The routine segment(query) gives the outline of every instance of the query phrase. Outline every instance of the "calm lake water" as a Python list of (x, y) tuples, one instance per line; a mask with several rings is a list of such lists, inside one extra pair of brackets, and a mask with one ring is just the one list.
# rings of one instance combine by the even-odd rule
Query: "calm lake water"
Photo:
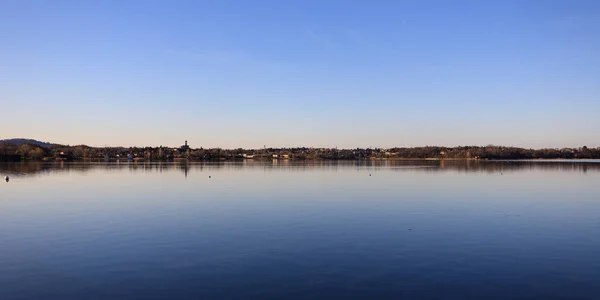
[(0, 299), (545, 299), (600, 299), (600, 161), (554, 162), (384, 162), (296, 163), (281, 161), (277, 163), (169, 164), (128, 163), (112, 164), (0, 164), (0, 176), (10, 175), (10, 183), (0, 182)]

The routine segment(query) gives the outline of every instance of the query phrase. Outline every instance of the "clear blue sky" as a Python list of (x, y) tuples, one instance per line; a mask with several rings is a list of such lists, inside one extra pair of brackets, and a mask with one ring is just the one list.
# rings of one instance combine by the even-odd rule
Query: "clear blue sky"
[(186, 138), (193, 147), (237, 147), (288, 146), (343, 147), (502, 144), (527, 147), (600, 146), (600, 1), (548, 1), (544, 0), (476, 1), (150, 1), (54, 1), (0, 0), (0, 138), (27, 137), (68, 144), (157, 146), (182, 144)]

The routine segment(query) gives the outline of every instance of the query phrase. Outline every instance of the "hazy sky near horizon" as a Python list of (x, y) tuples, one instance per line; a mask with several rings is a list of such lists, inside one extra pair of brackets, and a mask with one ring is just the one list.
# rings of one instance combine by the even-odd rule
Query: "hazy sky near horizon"
[(600, 1), (497, 0), (493, 1), (337, 1), (318, 0), (296, 1), (56, 1), (0, 0), (0, 138), (25, 137), (66, 144), (158, 146), (182, 144), (185, 139), (194, 147), (253, 148), (266, 146), (365, 147), (373, 146), (462, 145), (502, 144), (527, 147), (600, 146)]

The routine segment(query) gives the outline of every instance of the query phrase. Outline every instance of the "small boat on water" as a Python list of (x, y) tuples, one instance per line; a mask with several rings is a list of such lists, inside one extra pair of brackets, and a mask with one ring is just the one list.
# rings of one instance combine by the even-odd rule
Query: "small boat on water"
[(5, 176), (5, 179), (4, 177), (5, 182), (9, 182), (9, 176)]

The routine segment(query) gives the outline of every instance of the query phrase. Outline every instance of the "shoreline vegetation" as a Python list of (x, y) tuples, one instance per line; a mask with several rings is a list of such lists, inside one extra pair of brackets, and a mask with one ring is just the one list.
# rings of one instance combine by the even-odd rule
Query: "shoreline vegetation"
[(20, 143), (5, 140), (0, 142), (0, 161), (210, 161), (253, 160), (508, 160), (531, 159), (600, 159), (600, 148), (589, 148), (585, 146), (578, 148), (561, 148), (531, 149), (490, 145), (486, 146), (469, 146), (447, 147), (438, 146), (379, 148), (362, 148), (350, 149), (297, 147), (297, 148), (229, 149), (214, 148), (208, 149), (191, 147), (186, 143), (179, 147), (94, 147), (83, 145), (72, 146), (43, 143), (31, 140)]

